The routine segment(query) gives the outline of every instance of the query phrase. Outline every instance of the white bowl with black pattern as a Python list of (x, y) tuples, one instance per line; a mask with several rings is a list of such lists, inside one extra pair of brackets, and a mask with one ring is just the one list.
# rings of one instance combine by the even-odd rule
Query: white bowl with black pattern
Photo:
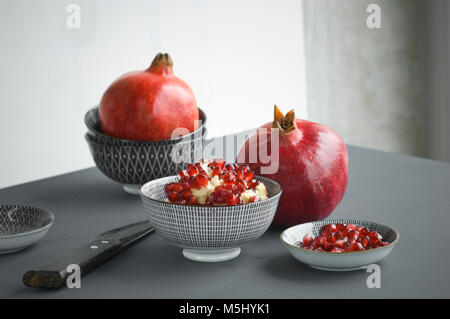
[[(387, 257), (394, 247), (399, 239), (399, 233), (394, 229), (390, 227), (376, 222), (353, 219), (326, 219), (324, 220), (301, 224), (286, 229), (280, 236), (281, 242), (285, 245), (292, 256), (298, 260), (314, 268), (330, 271), (344, 271), (364, 269), (371, 264), (375, 264)], [(390, 242), (386, 246), (360, 251), (343, 252), (335, 253), (309, 250), (305, 249), (300, 246), (304, 236), (308, 234), (315, 238), (320, 234), (322, 226), (329, 224), (336, 224), (338, 223), (347, 224), (352, 223), (357, 226), (363, 226), (371, 231), (375, 230), (383, 237), (383, 241)]]
[(188, 259), (196, 261), (209, 262), (223, 261), (235, 258), (240, 254), (241, 250), (239, 246), (244, 243), (258, 238), (268, 229), (275, 215), (282, 189), (278, 183), (268, 178), (257, 176), (257, 180), (264, 183), (269, 195), (268, 199), (257, 202), (233, 206), (212, 206), (172, 204), (166, 201), (167, 197), (164, 191), (164, 186), (169, 183), (178, 181), (178, 176), (171, 176), (148, 182), (141, 187), (140, 191), (145, 211), (150, 222), (161, 237), (171, 244), (183, 248), (183, 255)]
[(29, 206), (11, 205), (2, 205), (0, 208), (0, 254), (4, 254), (19, 251), (35, 243), (44, 236), (52, 225), (54, 220), (54, 214), (47, 210)]
[(199, 109), (199, 117), (201, 124), (198, 129), (193, 132), (175, 139), (156, 141), (134, 141), (115, 138), (102, 133), (99, 120), (98, 107), (94, 107), (87, 112), (85, 116), (85, 123), (88, 129), (85, 138), (88, 144), (95, 163), (99, 170), (105, 175), (111, 179), (122, 184), (126, 192), (137, 195), (139, 192), (139, 187), (146, 182), (159, 178), (176, 174), (189, 163), (198, 161), (202, 156), (202, 151), (206, 129), (205, 124), (206, 120), (206, 116), (203, 111)]

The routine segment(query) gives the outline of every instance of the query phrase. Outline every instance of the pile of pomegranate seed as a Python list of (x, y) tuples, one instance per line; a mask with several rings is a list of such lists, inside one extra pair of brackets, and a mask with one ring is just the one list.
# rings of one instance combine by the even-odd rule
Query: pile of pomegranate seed
[(317, 251), (322, 251), (336, 253), (367, 250), (388, 245), (390, 242), (383, 241), (381, 235), (375, 231), (370, 231), (366, 228), (361, 226), (356, 226), (353, 224), (329, 224), (322, 226), (320, 235), (315, 238), (309, 235), (305, 235), (300, 246), (305, 249)]
[[(260, 183), (255, 179), (255, 175), (247, 165), (231, 164), (227, 164), (223, 159), (215, 159), (211, 161), (202, 160), (194, 164), (190, 164), (183, 170), (179, 171), (179, 181), (165, 185), (165, 192), (170, 202), (173, 203), (189, 205), (204, 205), (208, 206), (223, 205), (232, 206), (244, 203), (241, 194), (250, 189), (255, 189)], [(220, 180), (220, 185), (216, 185), (206, 199), (204, 203), (199, 203), (193, 193), (193, 190), (207, 187), (209, 183), (216, 175), (218, 180)], [(258, 196), (253, 196), (249, 202), (259, 201)], [(208, 167), (208, 172), (204, 169)]]

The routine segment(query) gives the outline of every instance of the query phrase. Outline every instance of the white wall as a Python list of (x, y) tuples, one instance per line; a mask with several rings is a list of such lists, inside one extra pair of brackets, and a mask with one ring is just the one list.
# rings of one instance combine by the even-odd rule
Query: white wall
[[(11, 185), (70, 171), (94, 165), (82, 135), (85, 131), (83, 116), (87, 109), (98, 102), (103, 92), (113, 79), (127, 71), (146, 68), (158, 51), (168, 52), (173, 56), (175, 73), (191, 85), (200, 106), (207, 112), (210, 137), (252, 128), (271, 120), (273, 104), (277, 103), (285, 110), (295, 105), (298, 116), (306, 117), (302, 35), (302, 8), (300, 0), (266, 1), (210, 0), (172, 1), (126, 0), (38, 0), (1, 0), (0, 5), (0, 96), (0, 187)], [(69, 29), (66, 25), (66, 8), (71, 2), (81, 6), (81, 29)]]
[[(308, 114), (311, 120), (323, 123), (335, 129), (347, 143), (388, 151), (416, 155), (422, 155), (421, 138), (423, 129), (422, 98), (421, 86), (419, 20), (421, 13), (415, 0), (305, 0), (304, 5), (306, 58), (308, 69)], [(381, 28), (369, 29), (366, 22), (369, 15), (366, 11), (368, 4), (377, 3), (381, 10)]]
[(424, 109), (425, 128), (424, 133), (424, 155), (433, 159), (450, 162), (450, 61), (450, 25), (448, 22), (450, 18), (450, 2), (447, 0), (435, 0), (433, 1), (421, 1), (420, 9), (423, 11), (422, 28), (422, 45), (423, 79), (424, 97), (423, 101)]

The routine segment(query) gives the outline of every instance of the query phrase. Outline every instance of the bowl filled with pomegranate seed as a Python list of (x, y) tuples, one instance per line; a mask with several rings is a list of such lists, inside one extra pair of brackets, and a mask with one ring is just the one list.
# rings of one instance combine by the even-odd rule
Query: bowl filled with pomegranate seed
[(280, 236), (282, 243), (286, 246), (293, 257), (302, 262), (312, 267), (323, 270), (336, 271), (344, 271), (361, 269), (365, 269), (369, 264), (373, 264), (378, 262), (385, 258), (391, 251), (399, 239), (399, 235), (397, 231), (390, 227), (374, 222), (349, 219), (329, 219), (296, 225), (287, 229)]
[(212, 262), (229, 260), (238, 257), (241, 251), (240, 245), (246, 242), (260, 237), (269, 227), (275, 215), (282, 189), (278, 183), (268, 178), (257, 176), (246, 165), (228, 164), (222, 159), (214, 160), (201, 160), (194, 164), (190, 164), (176, 176), (170, 176), (151, 181), (143, 185), (140, 191), (146, 213), (157, 233), (170, 243), (183, 248), (183, 255), (188, 259), (196, 261)]

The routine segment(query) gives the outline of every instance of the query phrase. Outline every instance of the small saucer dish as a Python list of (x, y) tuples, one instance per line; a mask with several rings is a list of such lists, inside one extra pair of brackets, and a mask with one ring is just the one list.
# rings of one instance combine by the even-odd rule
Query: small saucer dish
[[(324, 220), (301, 224), (286, 229), (280, 236), (281, 241), (287, 248), (290, 254), (296, 259), (314, 268), (329, 271), (348, 271), (352, 270), (365, 269), (368, 265), (377, 263), (387, 257), (399, 240), (399, 233), (391, 227), (374, 222), (352, 219), (327, 219)], [(389, 242), (386, 246), (366, 250), (334, 253), (322, 251), (315, 251), (302, 248), (300, 245), (304, 236), (308, 234), (316, 238), (320, 233), (322, 226), (329, 224), (339, 224), (352, 224), (376, 231), (383, 237), (383, 240)]]
[(50, 211), (43, 209), (28, 206), (12, 205), (2, 205), (0, 208), (0, 254), (5, 254), (19, 251), (35, 243), (45, 235), (54, 222), (54, 215)]

